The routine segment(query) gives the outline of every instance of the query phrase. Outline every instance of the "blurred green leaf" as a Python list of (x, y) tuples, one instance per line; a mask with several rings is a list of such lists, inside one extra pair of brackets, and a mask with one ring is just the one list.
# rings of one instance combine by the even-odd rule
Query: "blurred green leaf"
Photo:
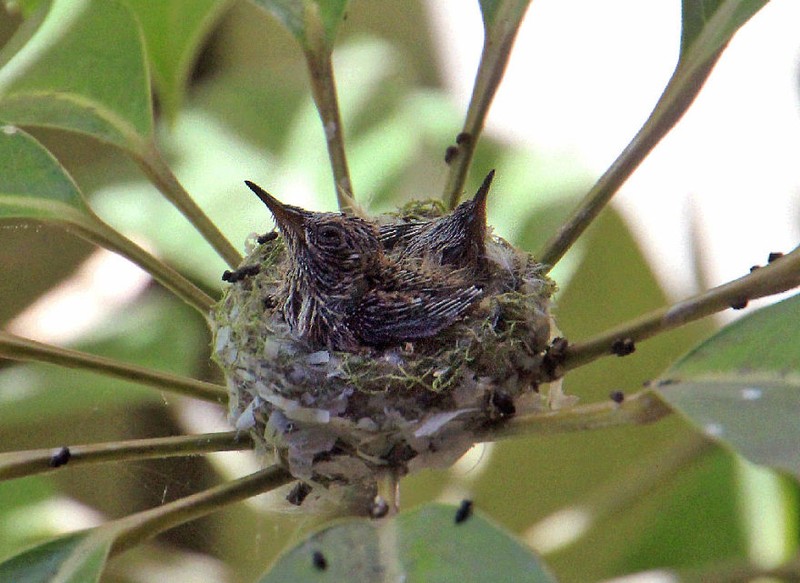
[[(223, 227), (227, 238), (241, 248), (248, 233), (266, 231), (269, 218), (263, 206), (245, 187), (242, 180), (248, 177), (258, 182), (263, 174), (270, 176), (279, 174), (272, 160), (217, 123), (204, 112), (185, 107), (171, 132), (163, 136), (163, 147), (175, 161), (172, 169), (200, 205)], [(91, 202), (93, 209), (119, 231), (136, 234), (155, 244), (165, 259), (180, 267), (182, 272), (201, 279), (210, 290), (219, 287), (221, 274), (226, 266), (193, 226), (171, 210), (167, 200), (149, 191), (145, 179), (110, 184), (92, 194)], [(98, 171), (113, 172), (114, 166), (103, 166)], [(271, 183), (269, 188), (279, 192)]]
[(800, 423), (800, 362), (800, 294), (781, 302), (757, 311), (728, 326), (696, 348), (667, 371), (658, 382), (658, 391), (672, 406), (685, 415), (707, 435), (729, 445), (737, 452), (754, 462), (774, 466), (800, 476)]
[[(101, 375), (44, 364), (20, 364), (0, 369), (0, 401), (5, 405), (0, 408), (0, 442), (5, 432), (17, 431), (30, 425), (41, 424), (47, 419), (56, 420), (68, 415), (86, 410), (88, 403), (105, 418), (113, 414), (112, 409), (148, 401), (156, 402), (164, 398), (161, 393), (135, 383), (109, 379)], [(162, 300), (144, 302), (117, 315), (104, 325), (93, 331), (92, 336), (75, 345), (81, 350), (173, 373), (191, 375), (206, 341), (204, 323), (194, 316), (190, 308), (179, 302)], [(51, 444), (42, 443), (43, 448)]]
[(487, 31), (491, 30), (494, 27), (510, 25), (516, 27), (524, 15), (531, 0), (479, 0), (484, 26)]
[[(740, 512), (734, 459), (722, 449), (714, 448), (711, 452), (686, 465), (668, 479), (657, 482), (600, 522), (571, 545), (546, 554), (547, 561), (564, 582), (596, 581), (660, 567), (694, 567), (728, 560), (746, 553), (746, 544)], [(612, 483), (595, 485), (588, 495), (574, 498), (567, 511), (584, 511), (598, 488), (616, 485), (619, 490), (636, 487), (629, 472), (637, 462), (620, 463), (619, 474)], [(624, 438), (635, 440), (646, 436), (640, 432), (604, 436), (612, 442), (621, 445)], [(685, 441), (688, 427), (683, 423), (673, 425), (672, 442)], [(641, 457), (636, 461), (649, 460), (658, 465), (658, 451), (651, 447), (647, 457)], [(598, 433), (593, 436), (597, 440), (602, 435)]]
[(770, 0), (682, 0), (682, 17), (681, 60), (690, 59), (698, 61), (704, 61), (709, 59), (730, 40), (734, 33)]
[(29, 16), (36, 10), (43, 0), (4, 0), (4, 4), (6, 5), (6, 9), (11, 13), (19, 12), (25, 17)]
[(520, 543), (479, 515), (468, 516), (463, 522), (455, 523), (456, 508), (440, 504), (429, 504), (399, 515), (387, 521), (360, 519), (327, 528), (313, 535), (281, 558), (267, 575), (261, 579), (261, 583), (275, 583), (313, 580), (328, 581), (373, 582), (382, 575), (389, 578), (433, 583), (458, 581), (462, 583), (496, 581), (554, 582), (534, 555)]
[(344, 18), (348, 0), (253, 0), (256, 4), (274, 15), (291, 33), (305, 50), (321, 45), (326, 46), (329, 53), (332, 48), (338, 27)]
[(46, 542), (0, 563), (0, 581), (19, 583), (91, 583), (99, 581), (108, 556), (113, 538), (106, 536), (99, 536), (94, 532), (77, 532)]
[(31, 19), (25, 22), (0, 54), (0, 119), (17, 124), (59, 128), (84, 133), (132, 152), (140, 153), (151, 136), (153, 129), (150, 89), (141, 34), (134, 15), (127, 6), (117, 0), (53, 0), (44, 4)]
[(52, 500), (55, 495), (55, 490), (52, 480), (38, 476), (33, 476), (11, 481), (0, 482), (0, 557), (10, 556), (46, 537), (51, 537), (56, 534), (52, 521), (38, 519), (43, 513), (43, 508), (52, 507)]
[(0, 137), (0, 161), (7, 162), (4, 175), (0, 179), (0, 219), (17, 218), (54, 223), (87, 240), (105, 247), (124, 256), (152, 275), (156, 280), (202, 312), (207, 312), (214, 300), (170, 267), (161, 262), (99, 219), (83, 201), (80, 192), (60, 164), (32, 137), (12, 126), (2, 126)]
[(683, 0), (681, 50), (676, 68), (650, 116), (636, 135), (596, 183), (567, 221), (544, 246), (538, 257), (544, 264), (555, 265), (649, 153), (681, 118), (691, 105), (708, 77), (726, 45), (741, 26), (769, 0)]
[[(0, 54), (0, 119), (18, 124), (60, 128), (83, 133), (121, 148), (137, 162), (148, 177), (171, 203), (175, 205), (226, 261), (229, 266), (236, 266), (242, 257), (224, 237), (176, 179), (154, 143), (151, 95), (141, 31), (133, 11), (118, 0), (53, 0), (41, 8), (35, 17), (25, 23)], [(164, 269), (127, 242), (120, 240), (103, 225), (95, 224), (93, 232), (87, 234), (118, 250), (126, 246), (128, 255), (140, 254), (139, 262), (152, 273), (163, 272), (157, 278), (203, 310), (209, 302), (176, 274)]]
[[(683, 441), (691, 429), (678, 415), (652, 425), (548, 436), (496, 443), (482, 472), (469, 480), (469, 493), (503, 525), (521, 534), (551, 513), (583, 509), (585, 501), (594, 497), (598, 489), (615, 484), (631, 486), (630, 469)], [(681, 544), (690, 544), (694, 556), (723, 557), (738, 547), (735, 506), (731, 501), (735, 491), (729, 461), (710, 474), (685, 467), (678, 484), (672, 478), (655, 490), (647, 490), (602, 521), (591, 526), (574, 544), (545, 557), (563, 581), (584, 581), (588, 572), (593, 580), (624, 573), (626, 561), (642, 564), (656, 556), (657, 543), (663, 545), (659, 559), (669, 550), (679, 554)], [(566, 338), (576, 342), (669, 302), (627, 222), (612, 206), (600, 215), (581, 240), (580, 254), (567, 255), (577, 263), (571, 280), (557, 280), (562, 289), (554, 300), (558, 324)], [(638, 344), (636, 353), (624, 358), (606, 358), (569, 372), (563, 381), (567, 393), (578, 395), (583, 403), (606, 400), (613, 390), (636, 391), (646, 380), (654, 378), (689, 346), (711, 332), (711, 322), (700, 322)], [(539, 236), (534, 219), (548, 221), (558, 210), (558, 200), (554, 198), (538, 208), (542, 216), (534, 215), (516, 240), (534, 245)], [(687, 527), (679, 534), (666, 528), (648, 529), (655, 524), (702, 524), (710, 512), (723, 526), (714, 538)], [(703, 493), (720, 504), (707, 502), (710, 511), (702, 516), (694, 514), (699, 505), (689, 492)], [(544, 175), (547, 188), (532, 184), (522, 192), (558, 191), (557, 177)], [(509, 195), (499, 190), (495, 193), (504, 208)], [(528, 218), (521, 205), (517, 216), (520, 221)], [(649, 539), (647, 549), (637, 545), (646, 535)], [(510, 177), (498, 170), (497, 181)], [(561, 186), (562, 192), (568, 196), (569, 190)]]
[(25, 218), (63, 222), (84, 222), (90, 220), (88, 209), (77, 187), (57, 160), (31, 136), (16, 127), (7, 125), (0, 128), (0, 167), (4, 168), (0, 176), (0, 219), (17, 218)]
[(174, 120), (182, 103), (186, 84), (204, 40), (222, 15), (231, 5), (232, 0), (128, 0), (128, 4), (136, 14), (141, 24), (154, 83), (163, 109), (168, 119)]

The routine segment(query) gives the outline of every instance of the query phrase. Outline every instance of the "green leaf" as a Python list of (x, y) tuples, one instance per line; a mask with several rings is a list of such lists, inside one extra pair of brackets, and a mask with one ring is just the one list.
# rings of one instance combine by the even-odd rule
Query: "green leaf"
[(480, 7), (485, 28), (487, 32), (496, 27), (510, 25), (516, 28), (523, 17), (531, 0), (479, 0)]
[[(49, 520), (38, 519), (49, 512), (45, 508), (53, 508), (52, 501), (56, 494), (54, 482), (41, 476), (19, 478), (13, 481), (0, 481), (0, 558), (13, 555), (41, 540), (59, 534), (58, 525)], [(4, 449), (13, 446), (6, 433), (3, 437)]]
[[(0, 54), (0, 119), (18, 124), (61, 128), (84, 133), (121, 148), (133, 158), (166, 198), (176, 206), (233, 267), (241, 261), (241, 255), (223, 236), (177, 181), (158, 151), (153, 139), (153, 120), (149, 80), (140, 28), (133, 12), (118, 0), (53, 0), (43, 5), (35, 17), (26, 22)], [(199, 309), (205, 301), (193, 292)]]
[(0, 178), (0, 219), (19, 218), (53, 222), (85, 239), (119, 253), (140, 266), (166, 287), (205, 314), (214, 300), (174, 270), (157, 259), (104, 223), (86, 206), (75, 184), (49, 152), (29, 135), (12, 126), (1, 126), (0, 131), (0, 162), (5, 170)]
[(113, 539), (101, 531), (82, 531), (48, 541), (0, 563), (0, 581), (19, 583), (90, 583), (99, 581), (108, 556)]
[(11, 218), (26, 218), (42, 220), (82, 222), (89, 219), (88, 209), (77, 187), (61, 165), (46, 149), (27, 133), (13, 126), (7, 125), (0, 128), (0, 167), (4, 168), (0, 176), (0, 220)]
[(256, 4), (274, 15), (291, 33), (307, 52), (313, 47), (324, 46), (329, 53), (334, 42), (339, 24), (343, 21), (348, 0), (253, 0)]
[(728, 445), (751, 461), (783, 469), (800, 477), (800, 423), (800, 362), (800, 294), (757, 311), (728, 326), (693, 350), (665, 373), (658, 384), (658, 391), (670, 404), (708, 435)]
[(711, 72), (722, 51), (739, 28), (762, 7), (766, 4), (768, 0), (683, 0), (681, 50), (677, 66), (650, 116), (634, 138), (601, 177), (572, 214), (565, 225), (548, 241), (541, 252), (537, 254), (539, 260), (548, 265), (555, 265), (572, 244), (581, 234), (638, 166), (671, 128), (675, 126), (691, 105)]
[(714, 54), (726, 44), (737, 30), (770, 0), (682, 0), (682, 17), (681, 60), (692, 59), (703, 61), (712, 58)]
[(657, 105), (641, 132), (634, 141), (650, 141), (651, 135), (660, 137), (677, 122), (692, 102), (710, 73), (721, 52), (734, 35), (769, 0), (682, 0), (682, 21), (681, 48), (677, 67)]
[(150, 90), (140, 30), (133, 14), (127, 6), (117, 0), (54, 0), (45, 3), (30, 20), (25, 23), (0, 54), (0, 119), (17, 124), (60, 128), (87, 134), (130, 151), (140, 153), (153, 131)]
[(169, 120), (174, 120), (183, 100), (185, 87), (204, 40), (222, 15), (231, 6), (231, 0), (128, 0), (128, 4), (135, 12), (141, 24), (154, 84), (160, 98), (161, 105)]
[(380, 580), (426, 581), (430, 583), (458, 581), (462, 583), (496, 581), (554, 582), (532, 552), (509, 535), (479, 515), (474, 515), (457, 524), (455, 520), (457, 508), (431, 503), (385, 521), (360, 519), (327, 528), (311, 536), (280, 559), (271, 571), (261, 579), (261, 583), (273, 583), (303, 581), (334, 581), (369, 582)]
[[(89, 402), (101, 413), (95, 423), (99, 424), (116, 410), (133, 407), (144, 402), (163, 402), (163, 393), (133, 382), (125, 382), (87, 371), (74, 370), (47, 364), (26, 363), (2, 368), (0, 372), (0, 400), (11, 405), (0, 408), (0, 425), (7, 428), (12, 427), (29, 434), (47, 433), (47, 427), (56, 420), (85, 411)], [(135, 307), (111, 318), (74, 347), (89, 353), (113, 358), (154, 369), (178, 374), (191, 375), (207, 342), (204, 323), (193, 316), (189, 308), (180, 303), (161, 298), (138, 303)]]
[(26, 17), (30, 16), (36, 9), (41, 4), (42, 0), (3, 0), (7, 11), (12, 14), (17, 12)]

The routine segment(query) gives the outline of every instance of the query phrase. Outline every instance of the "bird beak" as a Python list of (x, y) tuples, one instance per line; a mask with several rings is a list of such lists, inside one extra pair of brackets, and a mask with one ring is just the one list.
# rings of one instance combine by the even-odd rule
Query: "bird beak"
[(487, 203), (488, 193), (496, 170), (492, 169), (487, 175), (474, 197), (472, 203), (474, 206), (472, 212), (471, 228), (475, 230), (476, 234), (481, 234), (481, 239), (484, 234), (480, 231), (485, 231), (487, 220)]
[(245, 179), (245, 184), (253, 191), (268, 208), (271, 212), (279, 229), (284, 232), (288, 230), (299, 237), (304, 239), (304, 230), (305, 218), (304, 213), (301, 209), (289, 205), (285, 205), (254, 183)]

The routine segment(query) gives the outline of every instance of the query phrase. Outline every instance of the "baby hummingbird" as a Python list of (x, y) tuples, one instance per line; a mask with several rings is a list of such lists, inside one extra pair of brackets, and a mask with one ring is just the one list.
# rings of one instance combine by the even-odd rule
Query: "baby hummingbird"
[(327, 347), (334, 350), (353, 351), (365, 346), (382, 346), (434, 336), (464, 314), (483, 294), (478, 287), (450, 282), (445, 274), (418, 271), (399, 264), (385, 255), (377, 226), (371, 222), (348, 214), (312, 212), (282, 203), (251, 181), (245, 182), (270, 210), (286, 244), (286, 274), (279, 300), (280, 309), (293, 334), (315, 347)]
[(383, 245), (396, 259), (401, 260), (412, 258), (427, 259), (438, 265), (449, 266), (458, 269), (467, 268), (475, 272), (483, 272), (486, 266), (485, 241), (487, 231), (486, 208), (487, 196), (494, 174), (493, 169), (488, 174), (473, 198), (460, 204), (453, 212), (442, 217), (426, 221), (414, 221), (385, 225), (380, 228), (380, 238)]

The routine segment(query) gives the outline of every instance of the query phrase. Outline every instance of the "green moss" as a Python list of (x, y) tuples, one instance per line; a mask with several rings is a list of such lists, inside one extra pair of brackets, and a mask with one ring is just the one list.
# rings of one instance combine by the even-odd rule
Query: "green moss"
[[(260, 272), (228, 286), (214, 313), (215, 340), (214, 357), (226, 373), (231, 391), (231, 418), (249, 429), (267, 451), (275, 451), (298, 478), (321, 483), (363, 481), (387, 464), (407, 465), (409, 459), (421, 460), (434, 451), (460, 455), (470, 442), (453, 436), (499, 418), (492, 396), (501, 393), (511, 400), (538, 389), (542, 356), (551, 339), (550, 298), (556, 288), (533, 258), (496, 237), (487, 240), (487, 255), (490, 266), (482, 300), (463, 318), (433, 338), (381, 349), (369, 347), (354, 353), (311, 349), (292, 336), (281, 312), (285, 251), (281, 238), (255, 246), (242, 265), (260, 265)], [(399, 217), (424, 217), (443, 212), (437, 203), (415, 203), (400, 210)], [(430, 430), (425, 423), (438, 415), (448, 420)], [(354, 477), (353, 463), (365, 470), (361, 478)], [(412, 452), (398, 457), (397, 451)]]
[(447, 211), (442, 201), (433, 199), (427, 200), (417, 200), (409, 202), (395, 212), (391, 213), (386, 216), (405, 221), (413, 221), (426, 220), (443, 216)]

